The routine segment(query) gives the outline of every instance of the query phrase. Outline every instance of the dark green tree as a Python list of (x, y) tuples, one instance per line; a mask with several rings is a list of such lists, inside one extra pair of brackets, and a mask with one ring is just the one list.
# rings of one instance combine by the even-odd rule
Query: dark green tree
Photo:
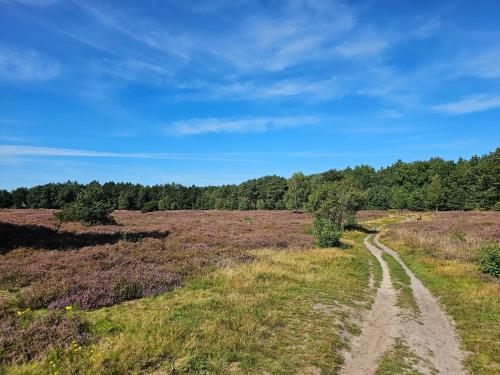
[(76, 201), (55, 214), (56, 218), (61, 222), (70, 221), (78, 221), (87, 225), (106, 224), (113, 223), (113, 218), (110, 216), (114, 208), (114, 204), (110, 200), (102, 186), (96, 182), (92, 182), (78, 194)]
[(427, 208), (432, 209), (438, 210), (442, 202), (443, 193), (443, 189), (440, 177), (437, 175), (432, 176), (430, 184), (427, 186), (425, 200)]
[(321, 185), (309, 196), (309, 208), (313, 210), (315, 218), (314, 223), (314, 231), (319, 246), (324, 246), (326, 243), (329, 246), (340, 244), (340, 240), (343, 229), (345, 225), (351, 225), (355, 223), (355, 216), (357, 211), (362, 207), (365, 197), (363, 192), (352, 179), (348, 179), (338, 182), (328, 182)]
[(308, 186), (306, 180), (306, 178), (302, 172), (295, 172), (287, 182), (287, 186), (288, 188), (284, 196), (284, 199), (286, 203), (286, 207), (293, 210), (298, 213), (304, 206), (307, 200), (309, 193)]
[(8, 208), (12, 207), (13, 203), (12, 196), (7, 190), (0, 190), (0, 208)]

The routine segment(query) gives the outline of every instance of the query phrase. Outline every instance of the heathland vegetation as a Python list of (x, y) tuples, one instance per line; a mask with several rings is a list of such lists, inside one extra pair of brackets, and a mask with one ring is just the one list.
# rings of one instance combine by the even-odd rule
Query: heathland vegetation
[[(373, 304), (383, 279), (381, 263), (362, 246), (369, 228), (382, 227), (382, 240), (391, 245), (441, 302), (456, 323), (463, 347), (469, 354), (466, 364), (471, 373), (498, 374), (498, 344), (500, 247), (499, 192), (499, 148), (492, 154), (451, 163), (436, 158), (427, 162), (399, 163), (377, 171), (365, 166), (308, 176), (296, 172), (289, 180), (273, 175), (235, 185), (215, 187), (185, 187), (177, 184), (148, 186), (94, 182), (86, 185), (72, 183), (44, 185), (1, 193), (4, 208), (0, 212), (0, 372), (25, 374), (86, 373), (337, 373), (353, 335), (359, 334), (365, 311)], [(395, 259), (385, 254), (398, 295), (398, 307), (420, 314), (407, 273)], [(411, 373), (415, 368), (405, 343), (399, 341), (380, 361), (377, 373)], [(394, 208), (398, 210), (359, 211), (364, 207)], [(436, 212), (450, 209), (472, 210), (468, 212)], [(408, 208), (431, 211), (414, 213), (403, 209)]]
[[(352, 336), (358, 334), (364, 311), (370, 307), (381, 276), (380, 266), (363, 246), (363, 226), (344, 233), (342, 249), (314, 249), (313, 215), (288, 211), (163, 211), (144, 214), (136, 211), (114, 211), (111, 224), (90, 226), (75, 222), (58, 223), (53, 210), (0, 210), (0, 353), (0, 371), (13, 374), (132, 373), (335, 373), (340, 367)], [(465, 350), (470, 353), (466, 365), (472, 374), (498, 374), (498, 322), (500, 311), (497, 278), (482, 273), (476, 260), (483, 243), (499, 243), (499, 212), (433, 212), (419, 213), (376, 211), (360, 211), (356, 218), (366, 227), (384, 226), (383, 240), (397, 250), (426, 286), (436, 294), (454, 320)], [(399, 373), (407, 366), (405, 349), (384, 357), (380, 368), (390, 368)], [(406, 280), (401, 278), (401, 304), (412, 306)]]
[(470, 374), (498, 374), (500, 370), (500, 332), (497, 325), (500, 320), (500, 284), (495, 276), (500, 268), (500, 220), (497, 212), (440, 212), (422, 214), (421, 219), (389, 224), (382, 232), (382, 240), (395, 249), (417, 276), (439, 299), (455, 322), (463, 346), (469, 354), (465, 361)]
[[(282, 177), (270, 176), (249, 180), (237, 185), (209, 186), (205, 187), (185, 186), (176, 183), (162, 185), (146, 186), (136, 184), (107, 182), (101, 186), (111, 209), (152, 211), (163, 210), (198, 209), (250, 210), (257, 209), (293, 209), (297, 211), (308, 208), (309, 198), (321, 185), (349, 180), (355, 184), (363, 193), (365, 197), (360, 207), (366, 209), (450, 210), (499, 209), (500, 183), (500, 148), (495, 151), (480, 157), (474, 156), (468, 160), (448, 161), (438, 158), (408, 163), (399, 161), (388, 167), (377, 170), (365, 165), (339, 170), (332, 169), (323, 173), (306, 176), (299, 172), (295, 174), (288, 180)], [(45, 208), (60, 209), (75, 202), (79, 192), (89, 186), (72, 182), (41, 185), (29, 188), (18, 188), (12, 191), (0, 190), (0, 208)], [(91, 187), (98, 184), (94, 182)]]

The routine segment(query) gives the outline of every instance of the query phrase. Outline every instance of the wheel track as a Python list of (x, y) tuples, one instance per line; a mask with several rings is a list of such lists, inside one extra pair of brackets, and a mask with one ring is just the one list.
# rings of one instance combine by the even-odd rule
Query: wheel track
[[(345, 362), (341, 370), (342, 375), (356, 375), (373, 374), (377, 368), (379, 361), (393, 346), (396, 338), (402, 339), (413, 353), (422, 359), (415, 369), (425, 374), (440, 374), (459, 375), (466, 374), (462, 364), (464, 356), (459, 346), (452, 319), (445, 314), (437, 300), (407, 266), (397, 253), (380, 242), (380, 235), (376, 233), (373, 246), (368, 240), (372, 235), (367, 236), (364, 241), (364, 245), (374, 256), (382, 267), (382, 281), (380, 287), (377, 291), (372, 309), (367, 313), (361, 327), (361, 334), (352, 339), (350, 352), (345, 353)], [(419, 317), (403, 316), (400, 310), (396, 305), (397, 297), (397, 292), (392, 284), (388, 266), (382, 257), (383, 252), (392, 256), (402, 267), (410, 278), (412, 292), (420, 311)]]

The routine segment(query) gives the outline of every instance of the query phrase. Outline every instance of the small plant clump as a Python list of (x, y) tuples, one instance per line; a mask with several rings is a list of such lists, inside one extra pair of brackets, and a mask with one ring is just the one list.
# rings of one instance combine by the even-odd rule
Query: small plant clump
[(496, 277), (500, 277), (500, 247), (499, 243), (492, 241), (486, 241), (482, 242), (477, 256), (477, 260), (481, 271)]
[(343, 230), (343, 226), (336, 224), (331, 221), (327, 219), (315, 218), (314, 221), (313, 232), (316, 238), (316, 242), (317, 246), (325, 248), (328, 247), (334, 247), (340, 245), (340, 239), (342, 235)]
[(145, 203), (141, 210), (142, 213), (145, 213), (157, 211), (159, 210), (158, 201), (150, 201), (146, 203)]

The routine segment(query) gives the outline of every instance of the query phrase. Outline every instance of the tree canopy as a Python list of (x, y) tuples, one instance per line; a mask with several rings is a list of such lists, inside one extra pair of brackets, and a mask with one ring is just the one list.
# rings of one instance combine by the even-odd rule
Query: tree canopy
[[(494, 151), (481, 157), (473, 156), (468, 160), (448, 161), (438, 158), (407, 163), (400, 160), (387, 167), (376, 170), (369, 166), (363, 165), (342, 170), (332, 169), (322, 173), (307, 176), (300, 172), (295, 173), (288, 180), (279, 176), (266, 176), (246, 181), (238, 185), (206, 186), (186, 186), (174, 183), (150, 186), (136, 184), (108, 182), (101, 185), (103, 193), (109, 201), (113, 209), (140, 210), (221, 209), (227, 210), (280, 209), (289, 208), (297, 211), (307, 208), (314, 196), (334, 185), (328, 185), (348, 181), (355, 184), (365, 197), (361, 209), (402, 209), (423, 210), (428, 209), (449, 210), (500, 209), (500, 147)], [(0, 208), (47, 208), (60, 209), (75, 202), (79, 193), (89, 186), (69, 181), (65, 183), (52, 183), (28, 188), (22, 187), (9, 191), (0, 189)]]

